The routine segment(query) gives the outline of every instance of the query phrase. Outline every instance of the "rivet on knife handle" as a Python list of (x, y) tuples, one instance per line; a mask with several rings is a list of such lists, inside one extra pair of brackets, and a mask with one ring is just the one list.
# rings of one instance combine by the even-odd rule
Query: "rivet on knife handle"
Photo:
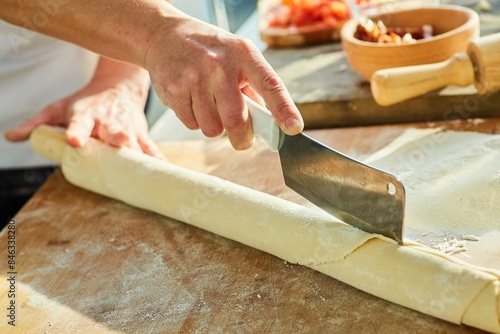
[(249, 111), (252, 121), (252, 125), (253, 131), (255, 135), (261, 137), (268, 145), (272, 151), (278, 151), (280, 147), (280, 143), (282, 135), (282, 133), (278, 125), (274, 119), (270, 111), (260, 105), (245, 95), (243, 95), (245, 101), (248, 107)]

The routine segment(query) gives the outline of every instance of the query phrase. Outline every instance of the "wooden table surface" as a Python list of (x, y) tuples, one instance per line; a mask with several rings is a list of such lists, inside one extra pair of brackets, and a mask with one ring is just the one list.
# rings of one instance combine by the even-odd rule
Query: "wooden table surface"
[[(150, 213), (75, 187), (66, 182), (60, 172), (56, 172), (15, 218), (16, 236), (16, 329), (7, 326), (5, 315), (0, 322), (0, 333), (313, 333), (371, 333), (375, 332), (394, 333), (481, 333), (477, 329), (454, 325), (377, 298), (308, 268), (287, 263), (278, 258), (235, 242), (156, 214)], [(173, 142), (162, 146), (171, 162), (220, 177), (300, 203), (306, 202), (284, 186), (280, 174), (278, 157), (259, 142), (245, 153), (232, 150), (224, 137), (217, 140)], [(311, 135), (338, 149), (355, 156), (367, 154), (382, 147), (402, 132), (407, 126), (395, 125), (310, 131)], [(453, 129), (500, 133), (500, 118), (487, 120), (465, 120), (432, 124), (424, 123), (411, 125), (415, 127), (442, 126)], [(6, 281), (6, 246), (7, 229), (0, 234), (0, 280)], [(6, 287), (3, 283), (0, 287), (0, 304), (4, 314), (8, 301)]]

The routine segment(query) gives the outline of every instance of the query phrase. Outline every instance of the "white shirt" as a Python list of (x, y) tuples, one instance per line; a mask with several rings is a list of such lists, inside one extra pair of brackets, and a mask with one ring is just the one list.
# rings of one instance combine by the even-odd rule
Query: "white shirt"
[(54, 164), (35, 154), (30, 148), (27, 142), (14, 144), (6, 141), (3, 136), (6, 130), (21, 124), (25, 120), (53, 102), (69, 95), (81, 88), (89, 81), (95, 70), (98, 59), (98, 55), (74, 45), (12, 25), (0, 20), (0, 169), (45, 166)]

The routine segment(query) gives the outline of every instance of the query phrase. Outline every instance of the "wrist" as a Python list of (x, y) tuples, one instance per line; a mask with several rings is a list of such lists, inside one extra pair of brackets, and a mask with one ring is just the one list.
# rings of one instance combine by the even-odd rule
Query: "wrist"
[[(206, 23), (202, 23), (196, 19), (187, 15), (169, 4), (165, 4), (171, 8), (161, 13), (161, 17), (156, 21), (158, 22), (153, 33), (150, 34), (149, 38), (142, 49), (144, 51), (143, 56), (143, 60), (140, 66), (148, 70), (158, 72), (156, 68), (156, 62), (150, 60), (158, 57), (165, 58), (169, 58), (173, 53), (177, 53), (179, 49), (183, 49), (183, 45), (189, 42), (194, 31), (197, 35), (206, 33)], [(200, 28), (200, 23), (203, 25)]]

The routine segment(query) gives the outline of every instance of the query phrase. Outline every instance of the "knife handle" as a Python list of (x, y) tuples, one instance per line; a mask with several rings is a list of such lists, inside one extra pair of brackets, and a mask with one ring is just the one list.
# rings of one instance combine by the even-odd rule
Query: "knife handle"
[(269, 110), (263, 107), (254, 101), (250, 98), (243, 94), (244, 100), (248, 107), (249, 113), (251, 118), (253, 131), (255, 135), (263, 139), (267, 144), (272, 151), (278, 151), (280, 145), (280, 141), (281, 131), (278, 125)]

